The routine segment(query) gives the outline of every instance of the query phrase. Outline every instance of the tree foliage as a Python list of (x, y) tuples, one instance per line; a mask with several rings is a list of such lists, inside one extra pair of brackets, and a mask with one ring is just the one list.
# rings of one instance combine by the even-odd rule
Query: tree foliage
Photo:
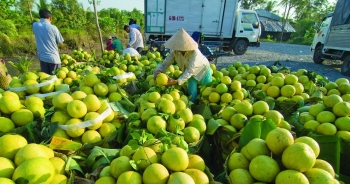
[(265, 0), (241, 0), (241, 8), (246, 9), (255, 9), (260, 6), (260, 5), (265, 4)]

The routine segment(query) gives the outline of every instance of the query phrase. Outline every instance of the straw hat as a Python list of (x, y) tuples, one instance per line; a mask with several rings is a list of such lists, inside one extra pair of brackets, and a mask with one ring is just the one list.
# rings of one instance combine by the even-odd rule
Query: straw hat
[(108, 39), (112, 39), (112, 36), (108, 36)]
[(165, 47), (171, 49), (171, 50), (186, 51), (194, 50), (198, 48), (198, 45), (188, 33), (182, 28), (177, 32), (164, 44)]

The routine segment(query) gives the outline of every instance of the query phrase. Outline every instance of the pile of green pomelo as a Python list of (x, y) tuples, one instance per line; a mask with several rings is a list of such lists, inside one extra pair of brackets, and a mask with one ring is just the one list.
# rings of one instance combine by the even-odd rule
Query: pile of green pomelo
[[(193, 103), (189, 100), (187, 84), (167, 86), (168, 76), (176, 80), (183, 73), (175, 63), (154, 79), (153, 72), (163, 60), (159, 52), (149, 53), (138, 57), (127, 54), (123, 55), (113, 51), (104, 51), (101, 57), (95, 58), (81, 48), (70, 55), (62, 54), (61, 58), (63, 66), (50, 75), (37, 71), (30, 71), (14, 76), (0, 92), (0, 184), (24, 183), (37, 184), (94, 183), (99, 184), (203, 184), (216, 183), (249, 184), (267, 183), (286, 184), (334, 184), (342, 182), (329, 161), (318, 157), (324, 150), (320, 149), (320, 144), (308, 135), (330, 136), (338, 136), (349, 145), (350, 139), (350, 86), (348, 78), (341, 78), (333, 81), (305, 69), (294, 71), (282, 67), (259, 65), (250, 66), (237, 61), (219, 70), (214, 64), (210, 64), (213, 81), (206, 85), (198, 85), (198, 97)], [(297, 126), (309, 131), (307, 135), (301, 135)]]

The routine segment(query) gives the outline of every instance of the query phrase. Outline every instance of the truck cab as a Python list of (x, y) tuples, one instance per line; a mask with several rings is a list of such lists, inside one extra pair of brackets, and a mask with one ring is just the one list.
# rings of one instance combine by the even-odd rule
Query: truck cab
[(316, 30), (316, 32), (314, 36), (313, 42), (311, 46), (311, 51), (314, 51), (313, 59), (315, 63), (322, 63), (324, 59), (322, 59), (323, 57), (322, 50), (328, 34), (330, 25), (332, 19), (333, 13), (329, 13), (324, 17), (318, 27), (315, 26)]
[(231, 50), (238, 55), (244, 54), (246, 51), (248, 46), (254, 46), (259, 47), (260, 45), (260, 41), (261, 29), (260, 22), (258, 16), (255, 11), (249, 10), (237, 10), (236, 15), (236, 20), (235, 24), (234, 35), (231, 40), (231, 44), (229, 48), (229, 50)]

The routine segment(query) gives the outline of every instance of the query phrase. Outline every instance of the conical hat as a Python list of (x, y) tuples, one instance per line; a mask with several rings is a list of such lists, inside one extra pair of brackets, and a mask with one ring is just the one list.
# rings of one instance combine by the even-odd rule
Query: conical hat
[(188, 33), (182, 28), (177, 32), (164, 44), (165, 47), (171, 49), (171, 50), (186, 51), (194, 50), (198, 48), (198, 45)]

